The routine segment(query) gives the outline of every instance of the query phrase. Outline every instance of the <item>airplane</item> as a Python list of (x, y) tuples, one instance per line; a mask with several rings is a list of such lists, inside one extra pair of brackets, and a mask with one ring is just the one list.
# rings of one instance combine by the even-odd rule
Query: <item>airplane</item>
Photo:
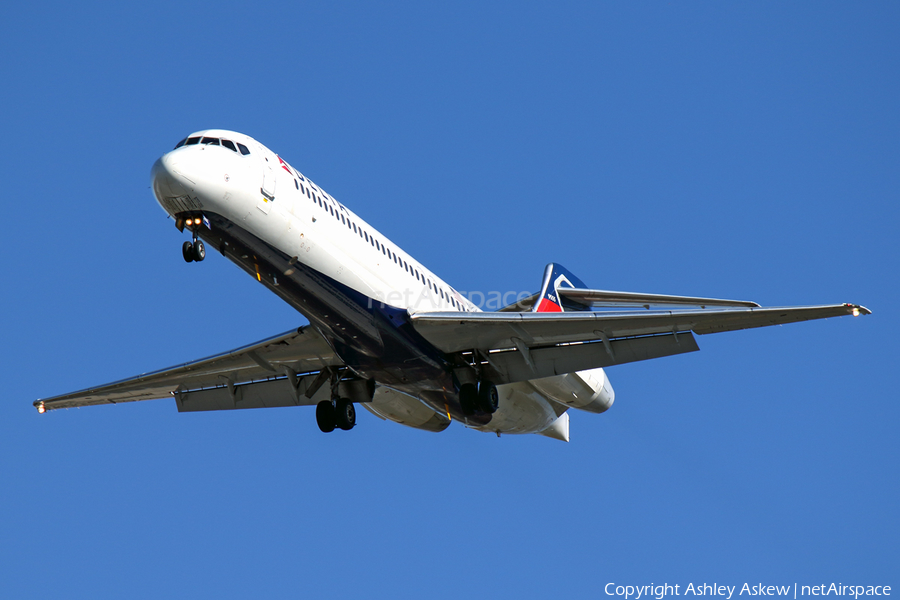
[(616, 397), (604, 368), (699, 350), (694, 336), (846, 315), (872, 314), (867, 308), (854, 304), (764, 308), (754, 302), (591, 289), (557, 262), (546, 265), (538, 293), (516, 295), (515, 301), (497, 311), (484, 311), (271, 150), (245, 134), (211, 128), (191, 134), (155, 162), (150, 173), (154, 197), (180, 232), (189, 232), (192, 240), (183, 242), (182, 255), (186, 262), (203, 262), (209, 245), (303, 315), (310, 324), (221, 354), (100, 386), (34, 401), (37, 411), (173, 397), (179, 412), (315, 405), (316, 423), (322, 432), (353, 429), (358, 405), (380, 418), (425, 431), (442, 432), (455, 420), (474, 430), (498, 434), (536, 434), (569, 442), (569, 408), (598, 414), (610, 409)]

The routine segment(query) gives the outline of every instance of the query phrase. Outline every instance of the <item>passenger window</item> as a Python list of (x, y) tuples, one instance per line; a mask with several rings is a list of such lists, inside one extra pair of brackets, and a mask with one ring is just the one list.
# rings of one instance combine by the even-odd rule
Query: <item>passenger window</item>
[(185, 145), (195, 145), (199, 143), (201, 138), (199, 137), (189, 137), (185, 143)]
[(176, 149), (186, 144), (187, 138), (184, 138), (175, 146), (175, 150)]
[(250, 154), (250, 150), (244, 145), (240, 143), (237, 144), (237, 145), (241, 154), (244, 155), (248, 155)]
[(223, 139), (221, 143), (225, 147), (237, 153), (237, 149), (232, 141)]
[[(296, 189), (299, 190), (299, 184), (296, 179), (294, 180)], [(224, 143), (223, 144), (224, 146)]]
[(218, 138), (205, 137), (201, 140), (201, 144), (206, 145), (220, 145), (220, 142)]

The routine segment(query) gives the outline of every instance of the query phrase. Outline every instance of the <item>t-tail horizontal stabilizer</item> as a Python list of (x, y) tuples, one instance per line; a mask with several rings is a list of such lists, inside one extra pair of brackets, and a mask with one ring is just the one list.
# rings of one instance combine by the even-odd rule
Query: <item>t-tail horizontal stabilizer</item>
[(758, 303), (747, 301), (683, 296), (588, 289), (582, 281), (561, 265), (553, 262), (546, 266), (540, 292), (534, 298), (531, 312), (557, 312), (590, 310), (592, 308), (644, 308), (648, 309), (652, 306), (673, 307), (760, 308)]

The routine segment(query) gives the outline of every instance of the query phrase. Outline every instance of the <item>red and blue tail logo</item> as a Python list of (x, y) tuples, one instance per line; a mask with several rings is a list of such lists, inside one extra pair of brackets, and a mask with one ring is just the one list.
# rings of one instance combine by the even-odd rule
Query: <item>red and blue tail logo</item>
[(534, 305), (533, 312), (556, 312), (589, 310), (589, 307), (570, 301), (561, 299), (556, 291), (561, 287), (576, 288), (586, 288), (585, 284), (564, 267), (556, 263), (550, 263), (545, 268), (541, 290), (537, 300)]

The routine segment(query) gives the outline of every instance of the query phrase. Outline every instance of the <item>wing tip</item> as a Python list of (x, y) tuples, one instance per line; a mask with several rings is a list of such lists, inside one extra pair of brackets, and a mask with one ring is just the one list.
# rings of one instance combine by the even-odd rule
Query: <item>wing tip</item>
[(849, 308), (849, 313), (854, 316), (867, 315), (873, 314), (871, 310), (861, 305), (848, 303), (845, 303), (845, 307)]

